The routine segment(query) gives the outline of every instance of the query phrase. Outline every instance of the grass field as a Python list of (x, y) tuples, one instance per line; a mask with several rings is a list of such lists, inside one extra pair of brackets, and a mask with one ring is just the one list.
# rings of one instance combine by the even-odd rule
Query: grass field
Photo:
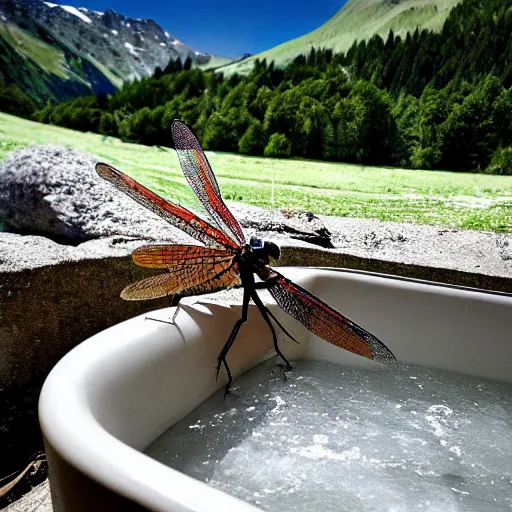
[[(512, 177), (477, 174), (395, 169), (301, 160), (282, 160), (240, 156), (233, 154), (207, 152), (207, 154), (226, 199), (267, 207), (308, 210), (312, 213), (457, 227), (500, 232), (512, 232)], [(40, 124), (0, 113), (0, 158), (4, 158), (7, 151), (33, 144), (51, 143), (71, 147), (97, 156), (99, 160), (108, 161), (162, 195), (185, 205), (190, 204), (191, 193), (184, 179), (174, 151), (121, 142), (117, 139)]]

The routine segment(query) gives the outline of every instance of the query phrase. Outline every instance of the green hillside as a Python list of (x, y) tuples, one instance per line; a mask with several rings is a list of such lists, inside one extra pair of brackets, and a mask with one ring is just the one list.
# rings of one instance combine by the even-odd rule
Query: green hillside
[(256, 62), (251, 73), (224, 78), (222, 74), (204, 72), (175, 61), (152, 78), (124, 84), (120, 91), (110, 96), (82, 98), (32, 111), (33, 118), (38, 121), (150, 145), (168, 146), (170, 140), (172, 119), (182, 119), (195, 130), (206, 149), (269, 157), (294, 157), (370, 165), (478, 172), (512, 175), (512, 126), (509, 119), (512, 108), (512, 0), (465, 0), (452, 9), (440, 32), (423, 29), (403, 37), (391, 34), (384, 40), (378, 34), (366, 42), (354, 43), (347, 53), (335, 53), (330, 49), (312, 49), (308, 55), (300, 55), (283, 68), (277, 68), (264, 60)]
[[(116, 91), (112, 80), (107, 76), (88, 58), (77, 53), (72, 49), (52, 36), (43, 28), (39, 27), (38, 37), (31, 31), (23, 29), (13, 23), (0, 23), (0, 89), (13, 86), (24, 92), (33, 101), (43, 106), (48, 99), (57, 100), (68, 100), (76, 97), (93, 94), (110, 93)], [(17, 114), (17, 111), (6, 110)], [(1, 106), (8, 109), (8, 105)]]
[(345, 6), (323, 25), (314, 31), (241, 61), (218, 69), (226, 75), (230, 75), (236, 72), (244, 74), (250, 71), (256, 59), (265, 59), (269, 62), (273, 61), (279, 65), (285, 64), (300, 54), (308, 54), (311, 48), (331, 48), (337, 52), (347, 51), (355, 40), (366, 40), (378, 33), (384, 40), (392, 29), (396, 35), (404, 35), (408, 32), (413, 32), (417, 27), (439, 31), (452, 8), (462, 0), (348, 0)]
[(19, 53), (37, 63), (45, 71), (53, 74), (65, 79), (69, 79), (69, 73), (66, 72), (65, 67), (66, 62), (64, 53), (60, 50), (41, 40), (36, 38), (29, 32), (24, 30), (13, 24), (3, 22), (0, 26), (0, 34), (5, 41), (9, 43), (12, 47), (16, 47)]

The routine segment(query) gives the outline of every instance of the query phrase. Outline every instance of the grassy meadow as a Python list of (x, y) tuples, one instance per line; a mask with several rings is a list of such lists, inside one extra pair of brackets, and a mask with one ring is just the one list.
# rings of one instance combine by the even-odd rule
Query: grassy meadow
[[(236, 154), (206, 152), (226, 199), (259, 206), (292, 209), (302, 209), (320, 214), (455, 227), (498, 232), (512, 232), (512, 177), (467, 173), (409, 170), (301, 160), (283, 160), (241, 156)], [(41, 124), (0, 113), (0, 158), (5, 158), (7, 151), (35, 144), (59, 144), (95, 155), (98, 159), (109, 162), (165, 197), (186, 205), (191, 203), (191, 193), (180, 169), (178, 160), (173, 150), (122, 142), (118, 139)]]

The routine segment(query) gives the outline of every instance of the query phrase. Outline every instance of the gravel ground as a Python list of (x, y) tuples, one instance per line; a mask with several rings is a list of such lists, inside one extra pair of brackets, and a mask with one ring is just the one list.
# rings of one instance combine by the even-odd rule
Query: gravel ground
[(6, 512), (52, 512), (53, 510), (51, 499), (49, 484), (49, 480), (46, 480), (37, 486), (19, 500), (7, 506), (4, 510)]

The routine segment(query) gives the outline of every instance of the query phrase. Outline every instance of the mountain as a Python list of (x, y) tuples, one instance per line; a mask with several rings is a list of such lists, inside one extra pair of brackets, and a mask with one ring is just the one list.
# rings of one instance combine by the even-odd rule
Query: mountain
[(165, 67), (170, 59), (190, 57), (195, 65), (205, 68), (231, 61), (195, 51), (165, 31), (154, 20), (128, 18), (112, 10), (102, 12), (36, 0), (0, 0), (0, 84), (16, 84), (33, 98), (41, 103), (50, 98), (58, 100), (68, 99), (86, 94), (100, 94), (112, 92), (125, 81), (150, 76), (157, 67)]
[(349, 0), (332, 18), (315, 30), (298, 38), (289, 41), (239, 62), (232, 63), (218, 69), (226, 75), (230, 75), (236, 72), (246, 74), (252, 69), (255, 59), (266, 59), (268, 63), (272, 61), (281, 66), (293, 60), (297, 55), (308, 54), (311, 48), (331, 48), (337, 52), (345, 52), (355, 41), (367, 40), (377, 33), (385, 40), (391, 28), (396, 35), (404, 36), (408, 32), (412, 32), (417, 28), (439, 31), (452, 8), (462, 0)]

